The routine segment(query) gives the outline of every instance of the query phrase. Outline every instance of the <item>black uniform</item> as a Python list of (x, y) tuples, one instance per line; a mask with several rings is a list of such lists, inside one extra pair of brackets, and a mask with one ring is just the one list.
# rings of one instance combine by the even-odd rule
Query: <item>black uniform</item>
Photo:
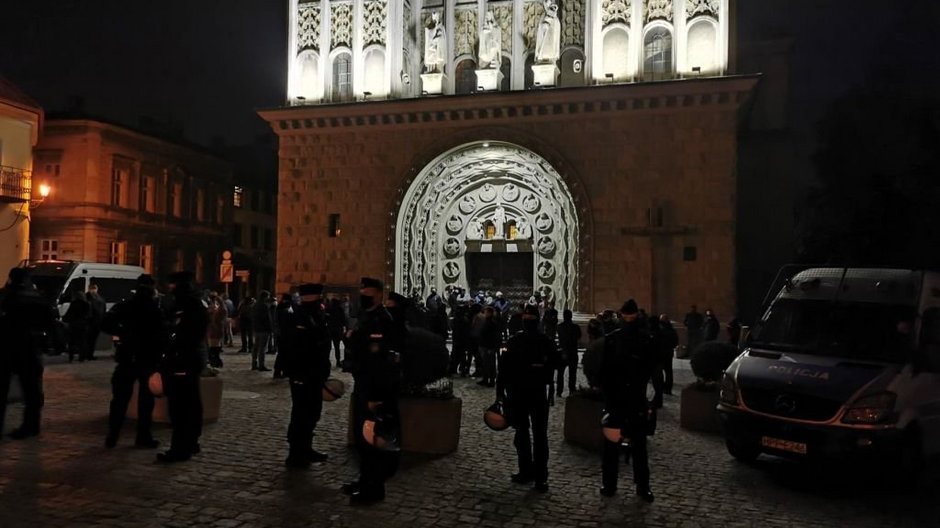
[(198, 440), (201, 434), (203, 410), (200, 393), (200, 374), (204, 366), (201, 351), (205, 346), (207, 329), (209, 321), (206, 307), (188, 285), (177, 284), (177, 288), (173, 293), (174, 301), (174, 309), (170, 342), (161, 369), (165, 393), (168, 399), (168, 409), (173, 429), (170, 449), (160, 459), (164, 461), (186, 460), (199, 449)]
[(385, 307), (379, 306), (360, 314), (357, 327), (350, 338), (350, 350), (352, 354), (349, 358), (354, 379), (353, 408), (353, 421), (356, 446), (360, 457), (359, 491), (376, 496), (384, 496), (384, 483), (397, 469), (399, 457), (397, 452), (381, 451), (368, 444), (362, 434), (363, 423), (372, 414), (368, 407), (368, 402), (382, 402), (382, 411), (388, 418), (397, 423), (399, 418), (398, 400), (400, 388), (400, 354), (404, 340), (404, 324), (395, 321)]
[(292, 314), (282, 318), (282, 322), (290, 326), (282, 327), (282, 346), (278, 356), (283, 355), (284, 372), (289, 379), (292, 405), (287, 437), (289, 448), (288, 465), (304, 465), (326, 458), (312, 450), (312, 441), (314, 429), (321, 416), (322, 408), (322, 388), (330, 373), (330, 343), (325, 314), (319, 301), (306, 302), (295, 308)]
[[(0, 432), (2, 432), (11, 377), (15, 372), (20, 380), (25, 405), (22, 425), (12, 435), (17, 438), (39, 435), (40, 427), (40, 414), (43, 401), (42, 386), (43, 367), (41, 356), (42, 352), (43, 334), (55, 336), (56, 317), (52, 306), (35, 290), (26, 278), (0, 291), (0, 334), (4, 339), (4, 344), (0, 348)], [(56, 343), (57, 348), (63, 348), (62, 343)]]
[[(547, 434), (549, 399), (552, 390), (554, 369), (558, 363), (558, 354), (554, 342), (538, 331), (538, 320), (525, 320), (523, 326), (523, 331), (514, 335), (508, 340), (507, 349), (500, 358), (497, 380), (497, 396), (504, 400), (511, 425), (515, 428), (514, 444), (517, 451), (519, 474), (512, 476), (515, 482), (523, 483), (535, 480), (537, 486), (547, 486), (548, 442)], [(532, 439), (530, 440), (530, 422), (532, 431)]]
[(558, 367), (557, 376), (556, 390), (559, 397), (563, 394), (565, 375), (566, 368), (568, 372), (568, 384), (569, 394), (574, 392), (576, 388), (578, 361), (578, 346), (581, 336), (581, 328), (570, 320), (565, 320), (558, 326), (557, 331), (559, 346), (561, 353), (561, 361)]
[[(630, 439), (630, 453), (632, 457), (634, 480), (638, 490), (649, 490), (649, 471), (646, 438), (646, 423), (649, 404), (646, 397), (646, 388), (651, 375), (654, 352), (649, 339), (640, 322), (623, 322), (620, 327), (606, 336), (601, 371), (601, 386), (605, 400), (605, 411), (621, 425), (624, 437)], [(617, 487), (621, 449), (620, 444), (604, 440), (602, 467), (604, 488), (614, 491)]]
[(117, 303), (105, 316), (101, 326), (102, 331), (117, 337), (115, 359), (117, 364), (112, 377), (112, 399), (110, 404), (109, 427), (106, 443), (110, 448), (115, 445), (126, 414), (128, 403), (132, 396), (134, 381), (138, 382), (138, 414), (136, 444), (140, 446), (155, 447), (151, 433), (152, 413), (154, 406), (154, 398), (148, 387), (149, 377), (156, 371), (157, 365), (166, 346), (168, 338), (163, 314), (156, 300), (153, 289), (139, 285), (133, 298)]

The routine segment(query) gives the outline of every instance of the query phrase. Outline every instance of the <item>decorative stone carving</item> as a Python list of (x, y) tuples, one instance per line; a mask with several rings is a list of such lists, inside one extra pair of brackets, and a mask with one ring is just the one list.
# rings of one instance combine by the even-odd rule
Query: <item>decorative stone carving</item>
[(556, 247), (554, 241), (550, 237), (546, 236), (542, 236), (539, 240), (537, 246), (537, 250), (539, 254), (546, 257), (552, 255), (554, 252)]
[(451, 234), (457, 234), (461, 232), (463, 228), (463, 221), (460, 217), (456, 215), (452, 215), (447, 221), (446, 226), (447, 231)]
[(475, 4), (472, 9), (458, 9), (455, 14), (454, 40), (455, 50), (455, 54), (458, 58), (463, 55), (473, 55), (476, 49), (478, 36), (477, 25), (477, 15)]
[(502, 199), (508, 202), (513, 202), (518, 199), (520, 193), (519, 189), (515, 184), (509, 183), (503, 188), (502, 193)]
[(512, 48), (512, 3), (507, 3), (491, 7), (491, 9), (500, 28), (502, 42), (501, 46), (504, 53), (510, 53)]
[(553, 264), (549, 261), (542, 261), (537, 268), (537, 274), (540, 279), (544, 281), (549, 282), (553, 278), (555, 274), (555, 270)]
[(319, 2), (313, 2), (299, 4), (298, 9), (298, 22), (297, 33), (298, 51), (302, 51), (310, 49), (319, 51), (320, 22), (320, 6)]
[(448, 261), (444, 266), (443, 271), (444, 277), (452, 281), (460, 277), (461, 271), (460, 265), (453, 261)]
[(533, 194), (528, 194), (523, 200), (523, 208), (526, 212), (533, 213), (539, 209), (540, 205), (540, 200)]
[(476, 210), (477, 206), (477, 202), (475, 197), (471, 195), (465, 195), (460, 202), (459, 208), (462, 213), (467, 214), (471, 214)]
[(601, 16), (602, 26), (605, 27), (610, 24), (619, 22), (630, 26), (632, 18), (632, 0), (603, 0), (601, 10)]
[(539, 23), (544, 13), (544, 8), (542, 2), (538, 1), (533, 1), (524, 3), (523, 12), (523, 35), (526, 51), (534, 50), (536, 43), (536, 36)]
[(451, 237), (446, 240), (444, 244), (444, 251), (445, 255), (452, 258), (458, 256), (461, 249), (461, 245), (460, 241), (456, 238)]
[(480, 34), (479, 47), (479, 58), (478, 67), (481, 69), (499, 69), (501, 64), (502, 48), (502, 33), (501, 29), (497, 23), (493, 11), (489, 10), (486, 14), (485, 20)]
[(366, 46), (374, 44), (385, 46), (386, 36), (387, 2), (380, 0), (374, 0), (363, 3), (363, 41)]
[(562, 16), (563, 20), (562, 29), (562, 47), (575, 46), (584, 47), (584, 35), (585, 5), (584, 0), (565, 0), (562, 5)]
[(352, 17), (351, 4), (347, 3), (331, 3), (331, 48), (335, 49), (342, 46), (351, 47), (352, 39)]
[(536, 219), (536, 228), (541, 232), (546, 233), (551, 230), (553, 225), (553, 221), (551, 217), (546, 212), (542, 212)]
[(499, 239), (504, 238), (504, 234), (506, 221), (506, 216), (505, 209), (501, 205), (497, 204), (496, 208), (490, 219), (493, 223), (495, 228), (494, 238)]
[(497, 191), (495, 187), (489, 183), (484, 184), (479, 193), (479, 197), (481, 201), (486, 202), (490, 202), (494, 200), (497, 195)]
[(673, 17), (673, 0), (647, 0), (645, 7), (645, 19), (647, 23), (651, 21), (661, 19), (672, 23)]
[(484, 232), (483, 221), (479, 220), (475, 221), (472, 220), (467, 224), (466, 237), (467, 240), (480, 240), (484, 238)]
[(700, 15), (709, 16), (717, 20), (719, 17), (720, 6), (719, 8), (719, 0), (686, 0), (686, 13), (688, 20)]
[(442, 21), (440, 12), (431, 12), (429, 24), (425, 29), (424, 56), (425, 69), (426, 73), (443, 73), (443, 66), (446, 60), (446, 34), (444, 25)]
[(532, 238), (532, 229), (531, 225), (526, 218), (520, 218), (516, 224), (517, 234), (517, 238), (527, 240)]
[(540, 21), (536, 36), (535, 61), (538, 64), (553, 64), (560, 58), (560, 47), (561, 29), (560, 22), (558, 18), (558, 7), (557, 0), (545, 0), (543, 9), (544, 11)]

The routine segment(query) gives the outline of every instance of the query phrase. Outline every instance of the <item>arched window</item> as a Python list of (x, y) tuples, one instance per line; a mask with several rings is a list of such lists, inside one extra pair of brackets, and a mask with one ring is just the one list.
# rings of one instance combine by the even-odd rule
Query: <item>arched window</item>
[(338, 102), (352, 100), (352, 70), (351, 55), (345, 52), (336, 56), (333, 60), (333, 66), (332, 71), (333, 75), (332, 90), (332, 100)]
[(715, 24), (708, 20), (700, 20), (692, 25), (688, 31), (687, 58), (689, 72), (702, 73), (717, 73), (718, 69), (717, 49), (717, 33)]
[(500, 87), (500, 91), (511, 91), (511, 81), (512, 71), (511, 60), (504, 56), (502, 58), (500, 70), (503, 75)]
[(386, 81), (385, 54), (383, 49), (376, 47), (366, 51), (364, 59), (364, 91), (369, 92), (372, 97), (382, 97), (386, 95)]
[(319, 62), (316, 53), (310, 50), (306, 50), (297, 56), (295, 64), (295, 84), (293, 92), (294, 97), (298, 98), (303, 98), (303, 102), (309, 103), (318, 101), (321, 96), (319, 73)]
[(668, 28), (660, 27), (654, 27), (648, 31), (644, 40), (644, 76), (649, 79), (661, 79), (666, 78), (673, 73), (673, 41), (671, 33)]
[(464, 59), (458, 63), (455, 69), (455, 94), (469, 94), (477, 90), (476, 67), (475, 62), (471, 59)]
[(607, 78), (607, 75), (612, 75), (612, 79), (616, 81), (628, 80), (629, 37), (627, 31), (622, 28), (616, 27), (611, 29), (604, 35), (603, 42), (603, 72), (597, 72), (602, 75), (594, 74), (599, 78)]

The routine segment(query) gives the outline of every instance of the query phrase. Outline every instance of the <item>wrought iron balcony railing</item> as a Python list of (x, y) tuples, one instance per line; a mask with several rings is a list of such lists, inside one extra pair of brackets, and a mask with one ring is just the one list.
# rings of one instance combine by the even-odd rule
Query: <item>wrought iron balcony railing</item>
[(23, 169), (5, 166), (0, 166), (0, 202), (26, 202), (30, 200), (31, 196), (31, 171)]

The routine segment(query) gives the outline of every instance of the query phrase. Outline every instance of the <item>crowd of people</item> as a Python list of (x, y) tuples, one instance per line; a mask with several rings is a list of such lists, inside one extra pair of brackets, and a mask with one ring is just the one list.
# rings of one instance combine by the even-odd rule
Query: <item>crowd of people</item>
[[(155, 395), (166, 394), (173, 431), (169, 449), (157, 455), (159, 463), (182, 462), (199, 453), (203, 420), (199, 376), (223, 366), (223, 346), (234, 346), (235, 328), (241, 337), (241, 352), (251, 354), (251, 370), (269, 372), (264, 356), (276, 351), (273, 376), (288, 379), (292, 405), (287, 437), (289, 452), (285, 464), (291, 468), (304, 468), (328, 458), (311, 445), (326, 392), (337, 396), (328, 381), (334, 367), (353, 373), (352, 418), (360, 464), (360, 477), (342, 488), (356, 504), (367, 504), (385, 499), (385, 482), (398, 469), (398, 402), (408, 331), (420, 327), (451, 340), (449, 375), (479, 377), (478, 385), (495, 389), (495, 397), (514, 431), (519, 470), (510, 479), (543, 492), (548, 489), (548, 415), (555, 398), (576, 390), (582, 335), (570, 309), (563, 310), (560, 322), (552, 299), (536, 294), (513, 308), (500, 292), (480, 292), (473, 297), (461, 288), (448, 288), (442, 296), (433, 288), (428, 296), (387, 294), (380, 280), (363, 277), (356, 307), (350, 306), (349, 295), (326, 297), (321, 284), (301, 284), (276, 299), (268, 292), (243, 298), (236, 306), (227, 296), (196, 289), (192, 273), (181, 272), (170, 275), (166, 294), (158, 294), (153, 277), (141, 274), (133, 295), (104, 312), (104, 300), (94, 291), (75, 295), (65, 317), (70, 358), (91, 359), (99, 330), (114, 336), (116, 365), (112, 378), (112, 396), (105, 447), (116, 447), (135, 382), (140, 386), (135, 447), (156, 448), (160, 444), (150, 433)], [(616, 492), (620, 456), (632, 459), (637, 496), (652, 502), (646, 440), (649, 418), (672, 388), (672, 357), (680, 339), (667, 314), (650, 317), (630, 299), (616, 312), (608, 310), (588, 321), (584, 371), (590, 385), (602, 392), (605, 406), (601, 493), (608, 497)], [(42, 402), (40, 341), (54, 333), (57, 312), (36, 292), (25, 269), (14, 268), (0, 296), (0, 331), (12, 337), (12, 346), (0, 358), (0, 431), (5, 411), (10, 375), (16, 373), (21, 380), (25, 404), (23, 424), (13, 432), (14, 439), (38, 435)], [(684, 322), (689, 329), (688, 346), (717, 337), (717, 319), (708, 310), (703, 318), (694, 306)], [(651, 381), (656, 395), (649, 401), (646, 390)]]

